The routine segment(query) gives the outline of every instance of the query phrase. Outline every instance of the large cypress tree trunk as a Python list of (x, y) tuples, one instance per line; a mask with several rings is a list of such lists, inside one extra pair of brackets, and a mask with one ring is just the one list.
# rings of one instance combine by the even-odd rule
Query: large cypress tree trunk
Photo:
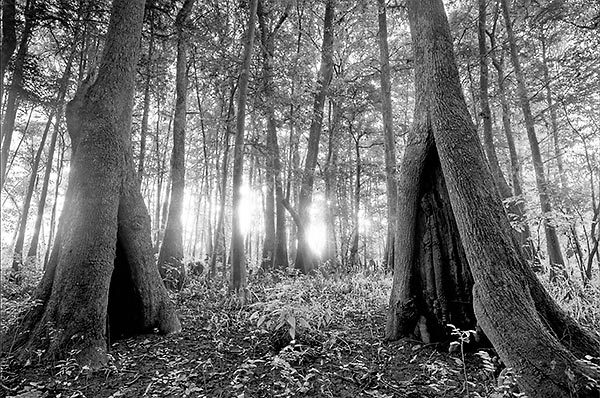
[(500, 0), (509, 42), (511, 59), (517, 81), (517, 91), (524, 118), (528, 138), (530, 145), (538, 192), (546, 238), (546, 242), (550, 266), (550, 279), (553, 280), (557, 277), (554, 267), (561, 268), (564, 274), (564, 262), (556, 229), (549, 221), (548, 218), (552, 211), (544, 169), (543, 163), (535, 130), (533, 117), (530, 109), (529, 98), (525, 82), (518, 55), (518, 51), (516, 41), (512, 27), (512, 23), (507, 0)]
[(386, 4), (385, 0), (378, 0), (378, 11), (379, 45), (381, 71), (380, 76), (382, 100), (382, 110), (384, 133), (384, 140), (386, 175), (387, 199), (387, 209), (388, 229), (386, 239), (386, 248), (385, 263), (386, 269), (393, 269), (394, 265), (394, 245), (397, 217), (397, 192), (396, 169), (396, 148), (393, 127), (390, 74), (387, 25)]
[(326, 3), (324, 23), (323, 43), (321, 55), (321, 61), (313, 107), (313, 111), (309, 134), (307, 151), (299, 198), (298, 212), (300, 216), (301, 224), (297, 226), (297, 249), (294, 267), (304, 273), (310, 272), (314, 267), (313, 255), (306, 236), (306, 230), (310, 221), (310, 208), (312, 197), (315, 170), (317, 162), (320, 137), (322, 128), (323, 112), (325, 100), (333, 72), (333, 50), (334, 28), (333, 23), (335, 7), (335, 0), (328, 0)]
[(237, 293), (241, 301), (244, 302), (247, 279), (246, 261), (244, 249), (244, 237), (241, 229), (239, 212), (244, 210), (240, 208), (241, 196), (240, 189), (242, 185), (244, 157), (245, 135), (245, 123), (247, 92), (250, 64), (252, 53), (254, 37), (257, 6), (257, 0), (253, 0), (248, 4), (249, 14), (247, 29), (245, 37), (243, 61), (241, 67), (239, 81), (239, 86), (237, 102), (236, 131), (234, 154), (233, 177), (232, 175), (233, 189), (232, 205), (233, 207), (231, 248), (232, 282), (231, 286), (233, 291)]
[(182, 218), (185, 184), (185, 140), (187, 101), (187, 38), (184, 31), (186, 22), (196, 0), (186, 0), (176, 17), (177, 41), (176, 84), (176, 101), (173, 128), (173, 146), (171, 160), (171, 186), (169, 206), (165, 232), (160, 251), (158, 261), (159, 270), (166, 286), (170, 289), (181, 289), (185, 278), (185, 268), (183, 262), (183, 231)]
[[(427, 1), (409, 0), (408, 7), (415, 62), (416, 107), (414, 122), (402, 166), (403, 170), (399, 188), (399, 216), (404, 222), (399, 227), (393, 290), (391, 298), (387, 329), (388, 338), (396, 338), (416, 328), (422, 336), (431, 337), (441, 330), (431, 321), (431, 317), (411, 310), (420, 308), (418, 290), (429, 285), (427, 267), (430, 256), (423, 257), (415, 244), (425, 226), (420, 220), (441, 204), (445, 210), (436, 213), (454, 227), (439, 235), (446, 240), (455, 240), (454, 244), (445, 246), (457, 249), (463, 267), (470, 269), (474, 282), (472, 308), (465, 302), (461, 304), (465, 315), (473, 311), (479, 324), (505, 363), (520, 375), (518, 381), (523, 391), (531, 398), (576, 396), (581, 397), (597, 396), (598, 391), (585, 390), (586, 376), (599, 378), (599, 371), (581, 361), (585, 354), (596, 356), (600, 355), (600, 342), (561, 310), (546, 292), (527, 264), (515, 242), (499, 196), (463, 96), (453, 52), (449, 26), (441, 0)], [(466, 274), (455, 274), (452, 270), (456, 268), (452, 257), (440, 256), (443, 271), (460, 276), (463, 286), (468, 286)], [(435, 271), (432, 278), (447, 291), (454, 293), (458, 290), (454, 277), (439, 279)], [(424, 201), (433, 180), (438, 187), (434, 189), (435, 207)], [(444, 305), (438, 300), (434, 300), (425, 307), (435, 314)], [(458, 316), (467, 324), (474, 322), (466, 316)], [(419, 265), (419, 271), (409, 272), (414, 263)], [(442, 181), (447, 188), (439, 188)]]
[(96, 367), (106, 363), (108, 332), (113, 336), (152, 332), (155, 328), (164, 333), (180, 331), (180, 325), (152, 257), (149, 217), (141, 196), (133, 165), (130, 132), (135, 70), (137, 62), (145, 1), (115, 0), (97, 79), (79, 101), (70, 104), (69, 131), (74, 149), (68, 188), (58, 234), (49, 263), (34, 298), (38, 304), (29, 308), (3, 338), (3, 350), (17, 349), (20, 358), (37, 357), (36, 350), (43, 350), (45, 358), (65, 358), (73, 349), (79, 362)]

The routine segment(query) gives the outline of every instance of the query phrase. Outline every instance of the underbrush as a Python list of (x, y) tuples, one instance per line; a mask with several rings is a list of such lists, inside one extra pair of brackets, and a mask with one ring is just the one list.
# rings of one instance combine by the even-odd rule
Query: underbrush
[(561, 280), (553, 283), (549, 283), (546, 278), (542, 278), (543, 284), (550, 294), (559, 305), (580, 323), (592, 330), (600, 331), (600, 275), (596, 275), (595, 279), (593, 279), (585, 286), (578, 280)]

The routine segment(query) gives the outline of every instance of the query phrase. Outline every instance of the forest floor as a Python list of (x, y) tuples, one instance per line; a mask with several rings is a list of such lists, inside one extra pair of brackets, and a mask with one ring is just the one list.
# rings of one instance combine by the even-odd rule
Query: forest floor
[[(182, 333), (167, 336), (149, 335), (120, 340), (110, 344), (111, 362), (106, 368), (93, 372), (80, 368), (72, 359), (44, 365), (34, 364), (17, 368), (5, 357), (2, 363), (0, 395), (23, 398), (60, 397), (342, 397), (509, 397), (508, 387), (497, 387), (494, 352), (487, 350), (492, 359), (483, 360), (479, 354), (465, 353), (465, 362), (460, 351), (450, 354), (446, 350), (409, 340), (384, 342), (385, 309), (391, 285), (390, 277), (377, 273), (360, 275), (298, 277), (266, 275), (249, 284), (248, 304), (241, 306), (227, 294), (226, 284), (222, 281), (192, 280), (182, 291), (174, 295), (183, 326)], [(14, 313), (23, 300), (16, 300), (3, 289), (3, 318)]]

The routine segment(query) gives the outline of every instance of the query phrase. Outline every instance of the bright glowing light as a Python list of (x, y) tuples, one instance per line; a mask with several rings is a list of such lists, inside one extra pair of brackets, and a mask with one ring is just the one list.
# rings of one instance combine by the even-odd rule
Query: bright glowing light
[(358, 218), (359, 232), (363, 234), (368, 233), (372, 225), (372, 222), (368, 215), (361, 209), (358, 214)]
[(326, 248), (327, 238), (327, 230), (325, 212), (323, 204), (325, 202), (321, 196), (317, 195), (316, 194), (309, 210), (310, 214), (310, 222), (306, 231), (306, 240), (310, 248), (316, 255), (321, 256)]
[(243, 235), (245, 235), (253, 229), (254, 224), (258, 224), (257, 216), (261, 210), (261, 195), (260, 190), (254, 190), (244, 183), (240, 188), (240, 202), (237, 211), (239, 224)]

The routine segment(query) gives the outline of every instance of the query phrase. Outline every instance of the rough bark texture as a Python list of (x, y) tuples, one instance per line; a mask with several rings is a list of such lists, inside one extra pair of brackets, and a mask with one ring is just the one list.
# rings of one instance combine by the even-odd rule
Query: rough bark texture
[(252, 0), (249, 4), (249, 15), (245, 41), (243, 59), (240, 72), (237, 103), (236, 134), (234, 153), (234, 160), (232, 181), (233, 185), (232, 206), (233, 206), (231, 252), (232, 278), (231, 288), (237, 293), (243, 302), (245, 299), (245, 294), (247, 279), (246, 260), (244, 250), (244, 237), (241, 229), (240, 220), (240, 212), (245, 210), (240, 208), (241, 202), (241, 194), (240, 190), (242, 185), (243, 173), (245, 137), (245, 123), (247, 91), (249, 75), (249, 71), (254, 39), (257, 4), (257, 0)]
[(31, 306), (3, 338), (2, 348), (9, 351), (16, 349), (20, 358), (37, 357), (35, 350), (43, 349), (45, 359), (64, 358), (73, 352), (80, 363), (96, 367), (106, 363), (108, 330), (117, 335), (150, 332), (156, 328), (163, 333), (180, 331), (180, 325), (152, 257), (149, 217), (141, 196), (133, 165), (130, 132), (135, 68), (137, 63), (144, 7), (144, 1), (115, 0), (97, 80), (83, 96), (79, 107), (71, 106), (72, 115), (78, 116), (68, 124), (74, 150), (68, 187), (57, 238), (48, 265), (34, 297), (38, 305)]
[(530, 145), (537, 186), (542, 214), (547, 246), (548, 255), (550, 263), (550, 276), (552, 280), (557, 276), (553, 268), (556, 267), (564, 269), (564, 262), (556, 229), (548, 220), (552, 211), (544, 169), (543, 163), (535, 130), (533, 117), (530, 109), (529, 98), (525, 82), (518, 55), (518, 51), (510, 17), (509, 7), (506, 0), (501, 0), (501, 4), (509, 42), (511, 59), (517, 81), (517, 91), (524, 118), (528, 138)]
[[(598, 391), (585, 390), (585, 376), (600, 377), (599, 371), (581, 361), (585, 353), (596, 356), (600, 353), (600, 342), (561, 310), (546, 292), (523, 258), (521, 251), (512, 238), (510, 226), (504, 214), (504, 210), (463, 96), (455, 63), (449, 26), (441, 0), (426, 2), (410, 0), (408, 6), (415, 61), (415, 80), (417, 96), (414, 124), (403, 165), (407, 177), (401, 179), (399, 203), (400, 212), (405, 211), (409, 218), (400, 217), (411, 225), (416, 223), (418, 211), (418, 188), (423, 186), (422, 179), (429, 175), (426, 168), (428, 157), (438, 154), (443, 178), (446, 184), (451, 209), (462, 245), (474, 281), (473, 306), (477, 321), (500, 355), (503, 361), (520, 375), (519, 384), (524, 392), (531, 398), (576, 396), (581, 397), (597, 397)], [(388, 325), (388, 337), (396, 337), (403, 324), (401, 315), (408, 311), (396, 300), (412, 288), (403, 268), (411, 264), (415, 257), (414, 251), (405, 251), (419, 237), (414, 227), (405, 235), (398, 233), (397, 262)]]
[(167, 222), (158, 260), (159, 269), (166, 286), (170, 289), (181, 290), (185, 277), (185, 267), (183, 261), (183, 229), (182, 218), (185, 184), (185, 143), (187, 100), (187, 48), (185, 30), (185, 25), (196, 0), (186, 0), (176, 17), (177, 41), (176, 86), (176, 100), (173, 127), (173, 145), (171, 159), (171, 189)]
[(312, 117), (309, 134), (307, 151), (299, 198), (299, 213), (302, 225), (298, 225), (297, 238), (297, 249), (294, 267), (304, 273), (310, 272), (314, 267), (314, 262), (312, 250), (309, 246), (305, 232), (310, 222), (310, 204), (311, 206), (315, 170), (317, 162), (320, 137), (322, 129), (323, 114), (325, 99), (333, 72), (333, 51), (334, 29), (333, 23), (335, 7), (335, 0), (327, 0), (325, 10), (323, 42), (321, 56), (321, 61), (312, 113)]
[(394, 265), (394, 244), (397, 219), (397, 191), (396, 168), (396, 152), (392, 113), (390, 73), (387, 25), (386, 6), (385, 0), (378, 0), (378, 11), (379, 43), (381, 72), (380, 76), (381, 86), (382, 115), (383, 117), (385, 159), (386, 171), (387, 201), (387, 208), (388, 230), (386, 240), (386, 269), (393, 269)]

